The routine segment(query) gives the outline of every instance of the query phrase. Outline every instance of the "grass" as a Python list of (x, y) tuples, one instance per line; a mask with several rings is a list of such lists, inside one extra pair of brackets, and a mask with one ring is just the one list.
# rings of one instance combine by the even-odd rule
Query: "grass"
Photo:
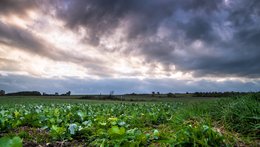
[(10, 136), (10, 138), (17, 136), (23, 139), (25, 146), (33, 145), (33, 140), (37, 141), (35, 145), (39, 144), (42, 145), (51, 144), (55, 146), (66, 145), (77, 146), (81, 145), (92, 146), (114, 145), (127, 146), (133, 145), (146, 146), (166, 146), (170, 145), (181, 146), (259, 146), (260, 106), (259, 100), (260, 95), (253, 95), (240, 96), (229, 98), (216, 99), (182, 98), (176, 98), (151, 102), (152, 101), (133, 102), (86, 100), (77, 99), (77, 97), (73, 97), (64, 99), (60, 98), (59, 99), (38, 97), (0, 97), (0, 106), (1, 116), (0, 120), (1, 128), (0, 136)]
[[(183, 108), (184, 109), (180, 109), (176, 116), (182, 123), (186, 121), (197, 122), (204, 123), (216, 128), (217, 131), (228, 134), (226, 136), (234, 136), (233, 139), (237, 137), (237, 141), (240, 140), (244, 140), (244, 142), (257, 141), (259, 145), (260, 133), (260, 95), (247, 95), (245, 96), (240, 96), (229, 98), (222, 99), (209, 102), (204, 102), (197, 104), (193, 104)], [(177, 122), (179, 121), (174, 121)]]

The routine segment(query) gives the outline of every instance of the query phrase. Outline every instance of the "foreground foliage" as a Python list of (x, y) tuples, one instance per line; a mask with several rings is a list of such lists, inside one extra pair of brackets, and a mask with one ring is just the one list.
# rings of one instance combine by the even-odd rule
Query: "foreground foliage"
[[(68, 142), (75, 146), (79, 145), (94, 146), (109, 146), (113, 145), (120, 146), (161, 146), (166, 145), (189, 146), (231, 146), (239, 143), (248, 144), (259, 143), (255, 140), (259, 139), (260, 110), (259, 97), (255, 95), (254, 95), (217, 100), (210, 102), (187, 104), (179, 102), (171, 103), (112, 103), (108, 104), (64, 103), (60, 103), (18, 104), (14, 105), (12, 104), (0, 106), (0, 126), (1, 136), (7, 136), (0, 139), (0, 141), (13, 140), (19, 143), (23, 139), (25, 145), (36, 140), (36, 143), (44, 145), (57, 142)], [(244, 136), (250, 139), (243, 140)]]
[(3, 137), (1, 138), (0, 139), (0, 147), (22, 147), (22, 139), (19, 137), (12, 137), (14, 138), (7, 137)]

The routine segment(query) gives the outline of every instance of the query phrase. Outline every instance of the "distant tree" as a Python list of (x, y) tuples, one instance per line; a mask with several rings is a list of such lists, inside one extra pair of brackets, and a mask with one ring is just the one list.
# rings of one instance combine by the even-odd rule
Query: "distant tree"
[(132, 95), (137, 95), (137, 94), (133, 92), (134, 93), (129, 94)]
[(110, 91), (110, 94), (108, 94), (112, 96), (114, 93), (114, 91)]
[(160, 92), (157, 92), (157, 95), (160, 95)]
[(110, 91), (109, 96), (109, 98), (113, 98), (114, 92), (115, 91)]
[(68, 91), (66, 94), (66, 96), (70, 96), (71, 95), (71, 91)]
[(1, 96), (5, 95), (5, 91), (4, 90), (0, 90), (0, 96)]
[(232, 92), (197, 92), (193, 93), (193, 97), (228, 97), (238, 95), (243, 95), (247, 93), (243, 93), (231, 91)]
[(156, 95), (155, 94), (154, 90), (152, 93), (152, 96)]
[(58, 92), (55, 92), (55, 96), (59, 96)]

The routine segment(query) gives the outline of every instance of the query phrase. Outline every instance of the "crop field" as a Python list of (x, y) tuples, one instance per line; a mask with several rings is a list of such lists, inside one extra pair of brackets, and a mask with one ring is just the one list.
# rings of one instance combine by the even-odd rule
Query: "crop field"
[(75, 98), (69, 99), (52, 99), (27, 97), (13, 97), (15, 98), (0, 97), (0, 147), (17, 146), (121, 146), (219, 146), (259, 146), (260, 132), (260, 99), (259, 95), (247, 95), (227, 98), (203, 100), (190, 100), (184, 99), (185, 100), (159, 101), (154, 102), (116, 101), (80, 100)]

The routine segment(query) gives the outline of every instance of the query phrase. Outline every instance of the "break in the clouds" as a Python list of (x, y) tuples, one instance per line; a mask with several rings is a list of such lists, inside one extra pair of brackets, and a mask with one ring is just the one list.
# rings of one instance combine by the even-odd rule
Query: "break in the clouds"
[[(30, 90), (30, 86), (49, 91), (53, 88), (63, 89), (62, 87), (48, 86), (44, 87), (45, 84), (37, 86), (36, 83), (45, 81), (69, 85), (63, 88), (73, 90), (77, 93), (85, 93), (77, 89), (86, 89), (85, 92), (97, 93), (104, 90), (101, 85), (107, 85), (108, 89), (121, 89), (120, 92), (146, 92), (156, 88), (162, 91), (174, 91), (217, 90), (224, 91), (223, 87), (228, 90), (253, 91), (259, 89), (260, 68), (259, 64), (260, 58), (260, 1), (256, 0), (164, 0), (43, 0), (2, 0), (0, 4), (0, 75), (1, 83), (8, 79), (17, 81), (24, 76), (28, 77), (27, 89), (15, 82), (13, 88), (0, 84), (0, 89), (17, 90)], [(206, 85), (205, 89), (195, 88), (202, 85)], [(90, 87), (97, 90), (87, 90)]]

